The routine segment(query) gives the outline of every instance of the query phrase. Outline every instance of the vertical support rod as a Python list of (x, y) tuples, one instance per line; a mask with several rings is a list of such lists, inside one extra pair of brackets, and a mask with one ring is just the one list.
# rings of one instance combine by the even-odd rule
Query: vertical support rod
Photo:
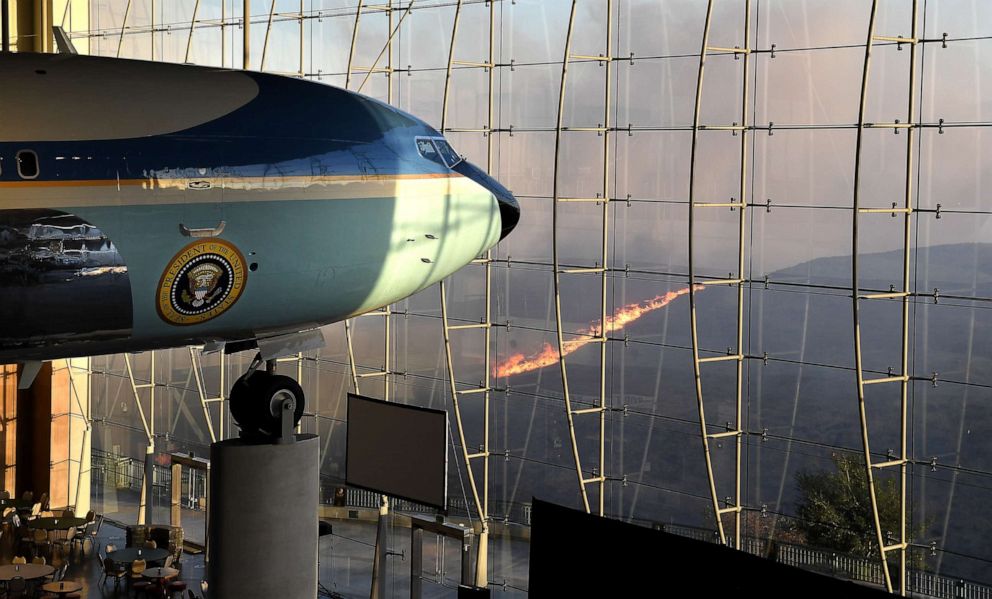
[(423, 559), (423, 529), (415, 525), (411, 528), (411, 599), (421, 599), (423, 586), (422, 581)]
[(10, 52), (9, 2), (9, 0), (0, 0), (0, 36), (2, 36), (1, 47), (3, 52)]
[(264, 39), (259, 71), (264, 71), (265, 69), (269, 42), (275, 9), (276, 4), (276, 0), (272, 0), (270, 7)]
[(123, 41), (127, 24), (128, 18), (129, 17), (132, 3), (132, 0), (128, 0), (127, 4), (126, 4), (121, 26), (121, 30), (118, 42), (118, 45), (116, 53), (116, 57), (120, 58), (121, 54)]
[(185, 51), (184, 62), (188, 64), (190, 57), (192, 40), (195, 29), (199, 8), (200, 4), (200, 0), (196, 0), (193, 10), (189, 34)]
[(154, 449), (154, 444), (150, 443), (146, 449), (143, 474), (141, 513), (139, 515), (139, 519), (138, 524), (150, 525), (153, 521), (152, 518), (153, 512), (152, 507), (153, 499)]
[(350, 371), (355, 394), (360, 394), (359, 383), (353, 345), (352, 320), (347, 318), (344, 322), (346, 340)]
[[(177, 527), (181, 527), (181, 507), (182, 469), (182, 465), (178, 463), (173, 463), (171, 467), (171, 486), (170, 509), (170, 526)], [(192, 469), (189, 474), (192, 480)]]
[(388, 500), (385, 495), (382, 495), (378, 520), (372, 571), (372, 580), (370, 594), (370, 599), (383, 599), (385, 596), (385, 584), (386, 558), (387, 554), (386, 543), (387, 534)]
[[(915, 128), (911, 126), (906, 130), (907, 142), (905, 164), (905, 191), (903, 233), (904, 233), (902, 303), (901, 375), (909, 374), (910, 295), (911, 275), (910, 271), (911, 259), (914, 160), (913, 153)], [(900, 458), (903, 462), (900, 466), (900, 508), (899, 557), (900, 568), (899, 595), (907, 596), (907, 551), (909, 539), (907, 537), (907, 515), (908, 511), (907, 490), (908, 464), (909, 455), (908, 438), (909, 380), (905, 379), (900, 382)], [(912, 124), (916, 110), (917, 43), (911, 43), (910, 48), (910, 71), (909, 78), (906, 122)], [(918, 0), (912, 0), (911, 31), (911, 39), (918, 40)]]
[[(386, 42), (386, 46), (385, 50), (387, 55), (386, 64), (386, 70), (387, 90), (386, 103), (392, 105), (393, 101), (393, 36), (399, 29), (399, 25), (405, 17), (409, 10), (402, 15), (395, 31), (393, 29), (393, 10), (392, 6), (393, 0), (387, 0), (387, 31), (389, 35)], [(411, 0), (410, 5), (411, 7), (414, 0)], [(366, 79), (371, 73), (371, 71), (367, 74)], [(388, 373), (386, 376), (388, 382)], [(386, 315), (388, 320), (389, 314)]]
[(574, 413), (572, 407), (565, 358), (565, 348), (561, 309), (560, 277), (561, 271), (558, 246), (559, 226), (559, 200), (560, 196), (559, 181), (561, 156), (561, 139), (566, 85), (576, 11), (577, 0), (572, 0), (564, 47), (556, 121), (553, 170), (553, 222), (552, 232), (554, 300), (556, 325), (556, 336), (558, 351), (558, 359), (571, 446), (583, 508), (590, 514), (590, 504), (584, 478), (575, 431)]
[[(602, 217), (601, 244), (601, 263), (604, 269), (600, 274), (601, 291), (600, 300), (600, 324), (599, 337), (605, 337), (605, 324), (607, 320), (607, 308), (609, 241), (610, 177), (610, 158), (613, 67), (613, 0), (606, 0), (606, 35), (604, 101), (603, 128)], [(599, 452), (598, 461), (600, 472), (598, 487), (598, 516), (604, 516), (605, 512), (606, 458), (605, 454), (607, 405), (606, 378), (607, 345), (605, 341), (599, 343), (600, 356), (599, 415)]]
[[(742, 127), (740, 146), (739, 199), (740, 197), (738, 240), (737, 289), (737, 336), (736, 341), (737, 355), (742, 356), (744, 352), (744, 293), (747, 210), (749, 204), (747, 200), (748, 182), (747, 178), (748, 162), (747, 157), (749, 134), (748, 121), (750, 88), (749, 83), (749, 70), (751, 51), (751, 8), (752, 0), (745, 0), (744, 31), (742, 70), (742, 90), (740, 122)], [(741, 493), (741, 480), (744, 434), (738, 434), (735, 438), (734, 506), (738, 507), (742, 506)], [(743, 408), (744, 362), (740, 358), (736, 363), (736, 430), (741, 431), (745, 428)], [(734, 545), (736, 549), (741, 550), (741, 511), (734, 511)]]
[(449, 97), (455, 47), (463, 0), (457, 0), (453, 20), (452, 32), (449, 46), (449, 50), (442, 96), (442, 104), (440, 128), (440, 132), (443, 136), (446, 131), (447, 112)]
[(304, 79), (305, 73), (305, 50), (304, 37), (305, 33), (304, 18), (305, 0), (300, 0), (299, 19), (299, 77)]
[[(487, 523), (489, 514), (490, 438), (490, 422), (492, 375), (492, 354), (490, 350), (492, 341), (492, 249), (488, 249), (484, 257), (485, 297), (485, 321), (487, 325), (484, 331), (484, 384), (487, 390), (484, 395), (483, 436), (484, 449), (482, 494), (483, 510)], [(494, 115), (495, 67), (495, 18), (495, 1), (489, 1), (489, 39), (487, 63), (488, 67), (486, 143), (487, 161), (486, 172), (490, 175), (494, 175), (494, 144), (493, 139)], [(488, 587), (488, 541), (489, 533), (487, 525), (480, 533), (477, 543), (476, 587)]]
[[(198, 395), (210, 438), (211, 443), (217, 442), (217, 438), (209, 412), (202, 370), (202, 360), (197, 358), (196, 350), (191, 345), (188, 349), (190, 355), (191, 367), (193, 371), (194, 380), (197, 388)], [(223, 386), (220, 391), (223, 395)]]
[[(443, 328), (443, 340), (445, 348), (445, 357), (448, 376), (459, 441), (462, 451), (462, 458), (465, 465), (474, 507), (480, 519), (482, 533), (488, 534), (488, 523), (478, 488), (474, 470), (471, 463), (472, 459), (467, 445), (464, 424), (454, 371), (450, 335), (450, 330), (448, 324), (446, 295), (444, 281), (439, 281), (440, 300)], [(479, 576), (478, 570), (476, 576), (477, 580)], [(488, 448), (482, 450), (487, 453)], [(481, 577), (486, 577), (484, 572)]]
[(359, 28), (361, 16), (363, 10), (364, 0), (359, 0), (356, 10), (355, 20), (353, 28), (347, 66), (346, 74), (345, 89), (349, 89), (353, 71), (354, 59)]
[(243, 0), (243, 70), (248, 70), (250, 67), (250, 24), (251, 0)]
[(689, 203), (688, 222), (688, 254), (690, 321), (694, 379), (701, 438), (714, 517), (716, 522), (720, 543), (726, 545), (726, 536), (720, 511), (707, 429), (699, 356), (696, 298), (696, 279), (694, 265), (695, 252), (694, 235), (695, 198), (694, 189), (696, 170), (697, 139), (700, 128), (700, 118), (705, 64), (713, 11), (713, 0), (708, 0), (702, 37), (699, 59), (691, 136), (689, 181), (688, 186)]
[(881, 525), (871, 459), (864, 384), (863, 359), (861, 347), (859, 299), (859, 226), (861, 161), (869, 76), (878, 0), (873, 0), (867, 30), (858, 113), (853, 184), (852, 241), (852, 314), (855, 349), (856, 385), (866, 478), (873, 521), (886, 590), (891, 593), (893, 588), (885, 550), (885, 543)]

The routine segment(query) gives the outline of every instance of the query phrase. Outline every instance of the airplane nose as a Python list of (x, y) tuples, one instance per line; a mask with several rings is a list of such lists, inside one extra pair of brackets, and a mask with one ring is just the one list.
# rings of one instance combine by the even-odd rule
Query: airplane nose
[(455, 171), (471, 179), (491, 192), (498, 202), (501, 220), (501, 233), (500, 240), (504, 239), (518, 224), (520, 217), (520, 208), (519, 204), (510, 191), (479, 168), (466, 161), (462, 161), (454, 167)]

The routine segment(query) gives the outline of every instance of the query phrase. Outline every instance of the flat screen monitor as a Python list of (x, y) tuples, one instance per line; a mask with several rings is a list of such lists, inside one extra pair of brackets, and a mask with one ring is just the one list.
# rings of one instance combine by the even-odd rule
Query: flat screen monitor
[(349, 393), (347, 411), (346, 484), (446, 510), (447, 485), (447, 413), (443, 411), (382, 401)]

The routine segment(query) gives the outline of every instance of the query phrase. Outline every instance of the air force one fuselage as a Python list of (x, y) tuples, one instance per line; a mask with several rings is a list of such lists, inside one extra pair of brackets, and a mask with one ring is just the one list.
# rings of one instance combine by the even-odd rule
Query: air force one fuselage
[(317, 327), (396, 302), (447, 276), (496, 244), (516, 224), (520, 209), (509, 192), (481, 170), (460, 159), (433, 127), (388, 105), (339, 88), (270, 74), (72, 55), (0, 54), (0, 364), (149, 349), (217, 341), (247, 340)]

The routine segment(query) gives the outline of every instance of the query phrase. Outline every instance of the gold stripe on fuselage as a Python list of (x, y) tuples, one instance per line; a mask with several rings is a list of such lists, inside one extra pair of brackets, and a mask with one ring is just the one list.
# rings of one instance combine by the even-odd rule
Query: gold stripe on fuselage
[(473, 181), (457, 173), (451, 174), (304, 176), (201, 178), (155, 178), (116, 180), (44, 181), (16, 181), (0, 182), (0, 209), (99, 207), (155, 205), (190, 203), (243, 202), (352, 199), (433, 197), (479, 190)]

